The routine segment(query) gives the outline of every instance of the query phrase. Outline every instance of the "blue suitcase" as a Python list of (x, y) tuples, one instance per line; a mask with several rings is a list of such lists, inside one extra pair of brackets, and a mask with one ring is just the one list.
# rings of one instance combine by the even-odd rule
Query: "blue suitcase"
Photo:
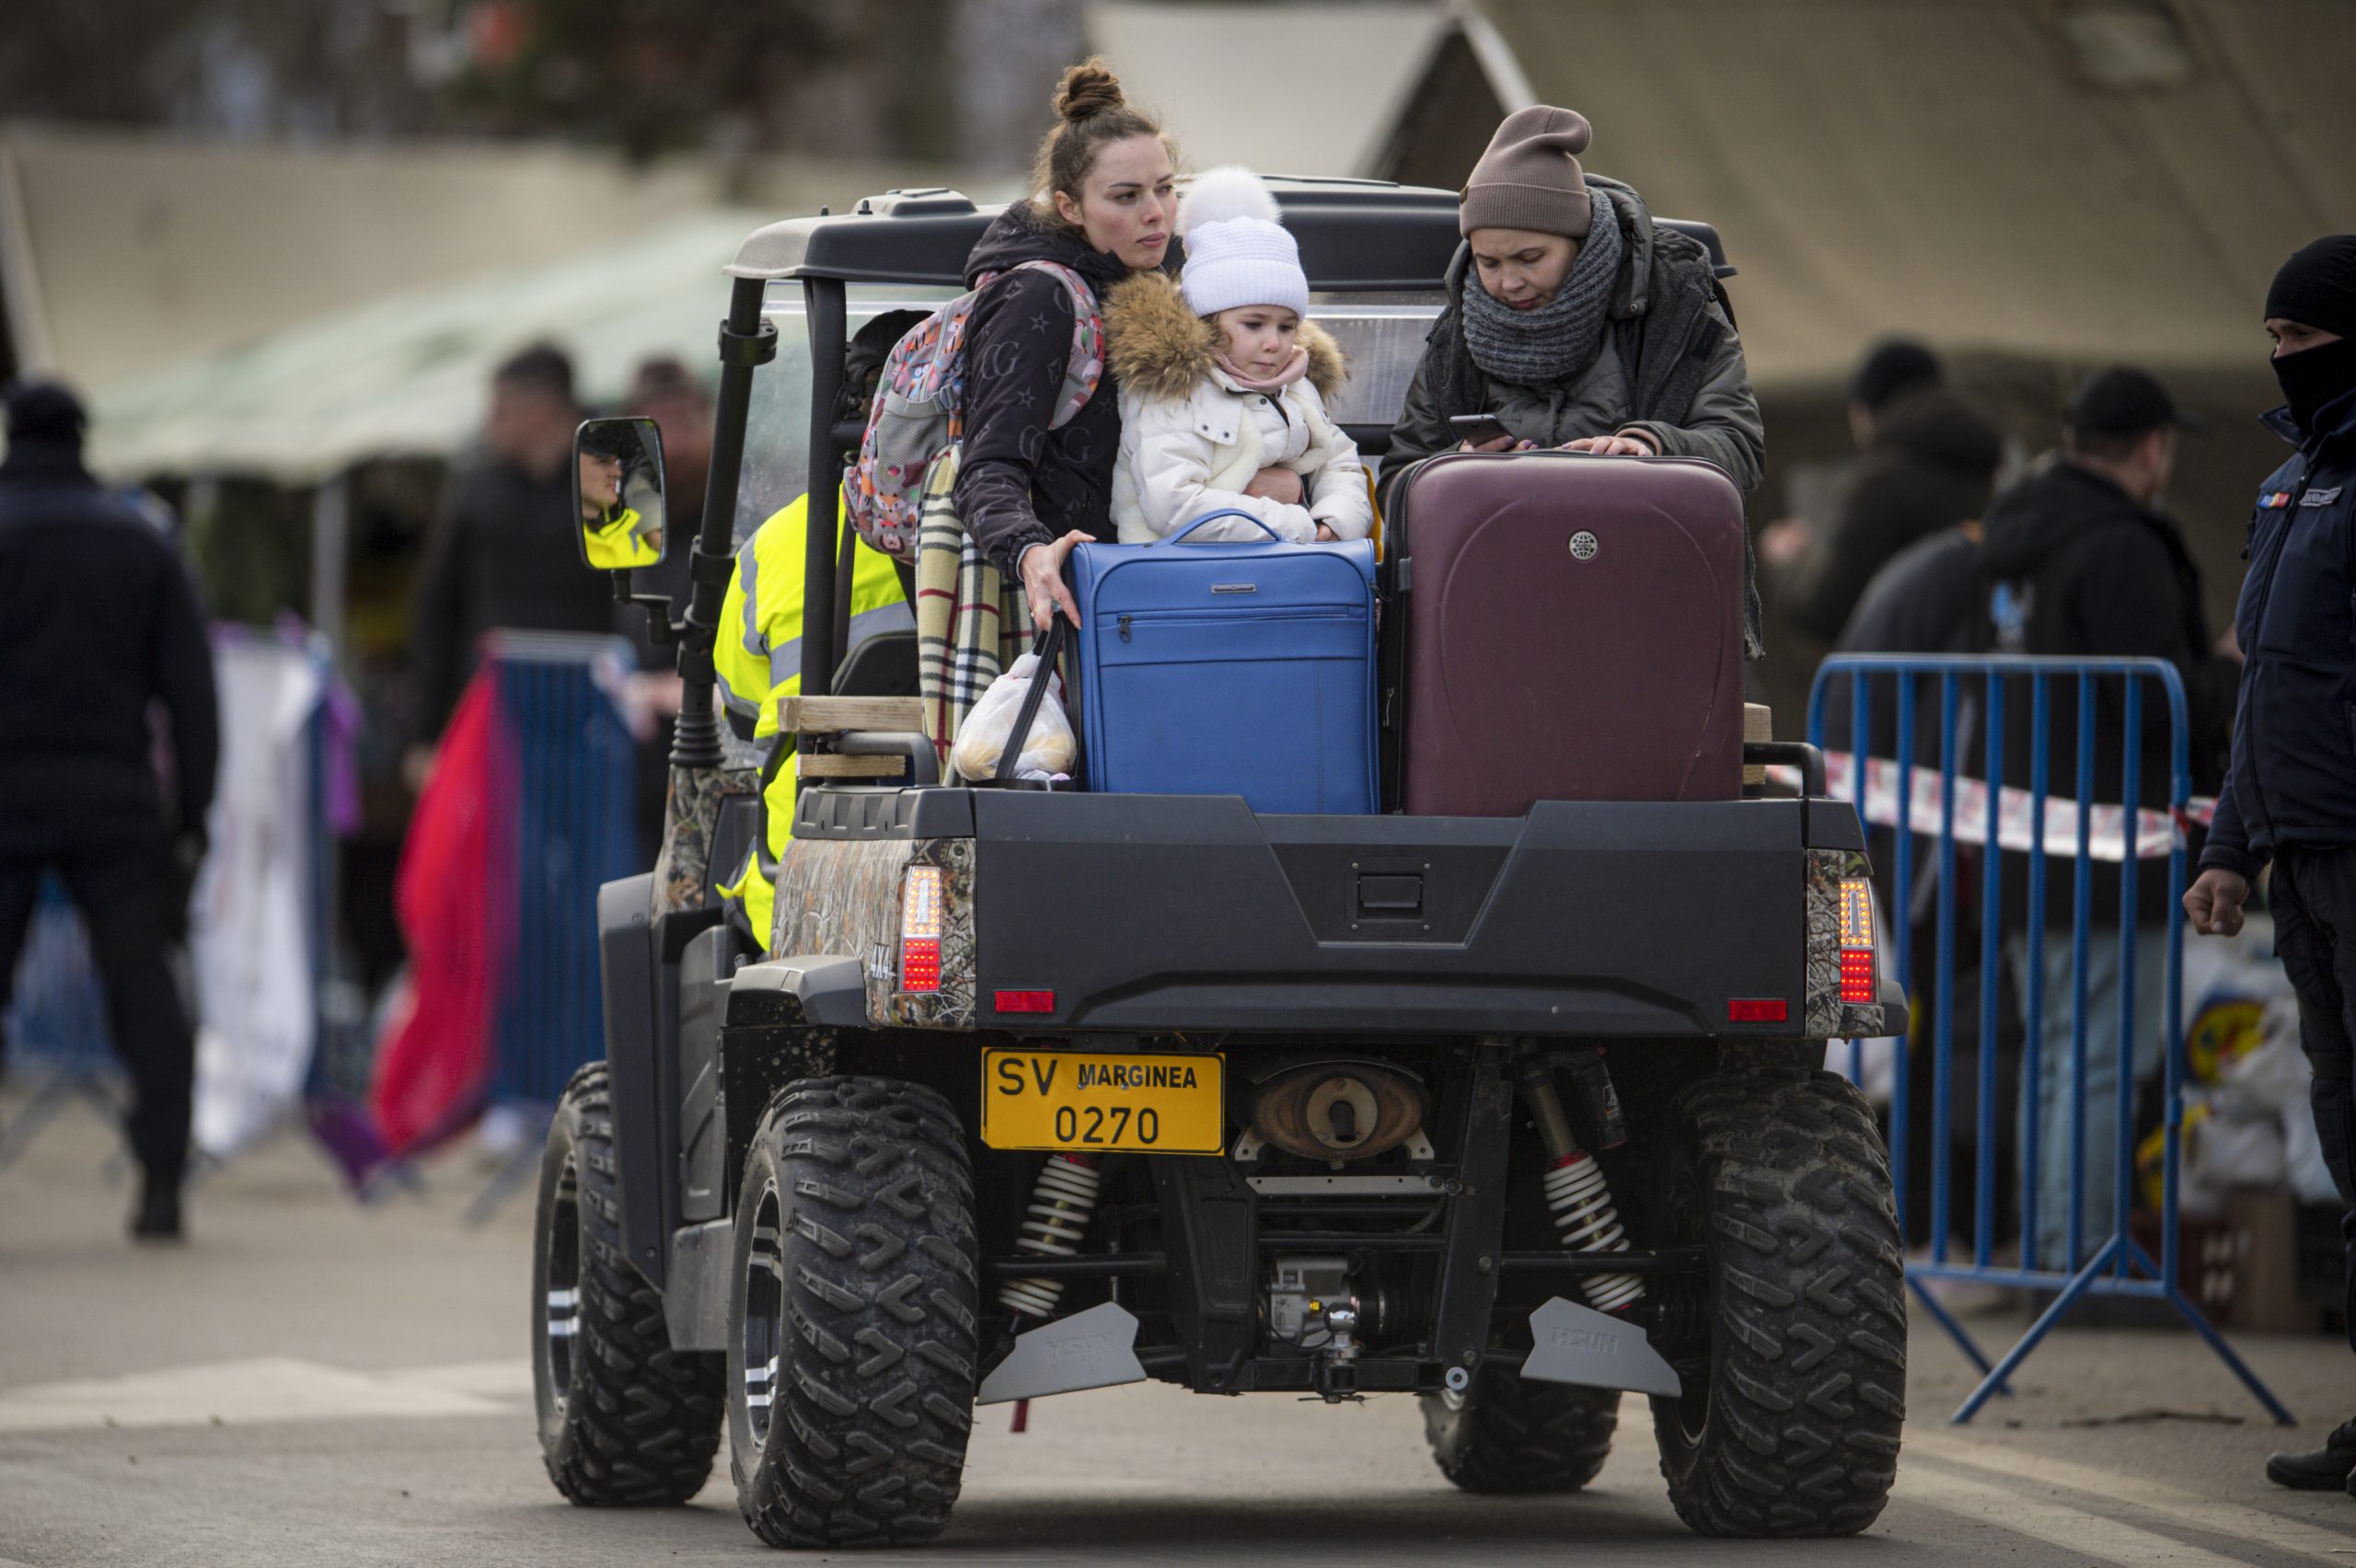
[(1215, 517), (1250, 515), (1231, 511), (1214, 513), (1152, 545), (1084, 544), (1074, 549), (1070, 571), (1082, 622), (1072, 674), (1081, 724), (1083, 771), (1088, 789), (1101, 792), (1242, 795), (1255, 813), (1372, 813), (1379, 810), (1372, 544), (1366, 541), (1316, 544), (1180, 541)]

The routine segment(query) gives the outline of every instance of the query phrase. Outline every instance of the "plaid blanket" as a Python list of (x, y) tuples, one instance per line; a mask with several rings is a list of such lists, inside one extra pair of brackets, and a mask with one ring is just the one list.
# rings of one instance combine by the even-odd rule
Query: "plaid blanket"
[(915, 588), (920, 689), (926, 734), (935, 745), (944, 783), (956, 782), (950, 754), (963, 719), (1003, 669), (1027, 647), (1028, 617), (1020, 585), (1007, 582), (964, 531), (952, 500), (959, 454), (953, 446), (928, 472), (920, 512)]

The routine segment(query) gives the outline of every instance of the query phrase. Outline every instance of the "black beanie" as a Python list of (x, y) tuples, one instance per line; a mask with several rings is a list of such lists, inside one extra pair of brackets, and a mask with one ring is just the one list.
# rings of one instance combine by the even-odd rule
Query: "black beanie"
[(2350, 338), (2356, 338), (2356, 235), (2337, 235), (2321, 237), (2294, 253), (2277, 272), (2267, 295), (2264, 317), (2286, 319)]
[(26, 443), (79, 445), (87, 419), (82, 404), (69, 389), (56, 381), (22, 381), (10, 385), (5, 391), (8, 441), (13, 444)]

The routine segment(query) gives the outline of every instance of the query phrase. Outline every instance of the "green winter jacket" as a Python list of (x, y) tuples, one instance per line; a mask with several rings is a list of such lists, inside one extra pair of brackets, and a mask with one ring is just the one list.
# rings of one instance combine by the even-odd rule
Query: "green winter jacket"
[[(1600, 220), (1607, 210), (1621, 224), (1624, 255), (1603, 349), (1588, 371), (1566, 382), (1527, 386), (1494, 380), (1472, 363), (1463, 344), (1460, 304), (1470, 269), (1470, 248), (1460, 246), (1444, 276), (1449, 302), (1432, 328), (1383, 459), (1378, 492), (1387, 513), (1399, 480), (1415, 461), (1457, 446), (1449, 416), (1492, 411), (1514, 436), (1546, 447), (1634, 428), (1650, 436), (1664, 455), (1698, 457), (1723, 468), (1746, 494), (1759, 483), (1763, 466), (1764, 425), (1744, 362), (1739, 339), (1701, 242), (1655, 225), (1639, 194), (1618, 181), (1588, 176)], [(1756, 588), (1747, 583), (1745, 622), (1749, 656), (1761, 656)]]

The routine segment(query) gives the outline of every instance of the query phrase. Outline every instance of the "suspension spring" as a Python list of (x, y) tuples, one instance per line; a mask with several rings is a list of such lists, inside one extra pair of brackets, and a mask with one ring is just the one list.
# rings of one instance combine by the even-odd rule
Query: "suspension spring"
[[(1014, 1245), (1018, 1251), (1043, 1257), (1077, 1256), (1096, 1205), (1101, 1177), (1087, 1156), (1057, 1154), (1050, 1156), (1042, 1167), (1024, 1221)], [(1025, 1277), (1008, 1279), (999, 1286), (999, 1302), (1015, 1315), (1039, 1320), (1053, 1318), (1064, 1287), (1063, 1280)]]
[[(1572, 1152), (1554, 1160), (1544, 1180), (1544, 1194), (1554, 1221), (1560, 1244), (1568, 1251), (1624, 1251), (1629, 1244), (1599, 1163), (1586, 1152)], [(1640, 1277), (1623, 1274), (1592, 1275), (1581, 1279), (1581, 1288), (1594, 1309), (1608, 1312), (1623, 1311), (1645, 1297), (1645, 1286)]]

